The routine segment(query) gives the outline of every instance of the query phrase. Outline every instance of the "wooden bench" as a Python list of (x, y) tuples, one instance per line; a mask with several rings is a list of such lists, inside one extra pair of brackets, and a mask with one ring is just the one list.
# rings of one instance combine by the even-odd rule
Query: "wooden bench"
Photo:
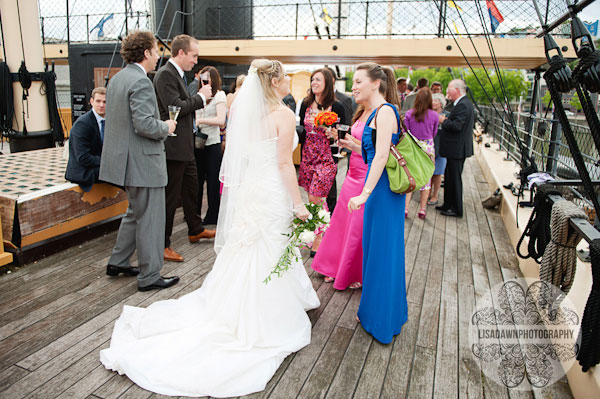
[(67, 162), (63, 157), (63, 148), (52, 148), (40, 150), (21, 152), (0, 156), (0, 216), (4, 241), (6, 246), (20, 252), (94, 224), (105, 222), (119, 217), (125, 213), (128, 205), (125, 192), (108, 184), (95, 184), (90, 192), (84, 193), (79, 186), (65, 180), (64, 176)]

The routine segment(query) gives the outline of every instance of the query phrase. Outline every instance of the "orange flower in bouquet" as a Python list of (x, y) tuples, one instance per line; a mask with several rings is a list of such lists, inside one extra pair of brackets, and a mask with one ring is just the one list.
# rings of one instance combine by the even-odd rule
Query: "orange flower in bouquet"
[(331, 126), (338, 121), (338, 117), (337, 113), (330, 111), (322, 111), (317, 114), (314, 120), (315, 125), (318, 126), (330, 127)]

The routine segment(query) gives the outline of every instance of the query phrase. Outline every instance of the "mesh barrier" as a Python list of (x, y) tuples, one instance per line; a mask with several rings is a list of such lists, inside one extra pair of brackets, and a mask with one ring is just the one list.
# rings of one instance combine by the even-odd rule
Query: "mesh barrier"
[(43, 43), (62, 43), (66, 42), (81, 43), (89, 43), (115, 40), (120, 36), (124, 36), (130, 31), (137, 29), (152, 30), (151, 14), (148, 9), (148, 2), (144, 0), (94, 1), (72, 0), (58, 1), (38, 0), (40, 19), (40, 24)]
[[(320, 36), (326, 38), (357, 38), (420, 37), (447, 36), (450, 31), (454, 34), (464, 35), (468, 33), (478, 35), (491, 31), (489, 15), (484, 1), (457, 1), (453, 2), (433, 1), (316, 1), (297, 3), (268, 0), (254, 0), (252, 10), (253, 32), (254, 38), (274, 39), (279, 38), (314, 38)], [(495, 32), (498, 36), (524, 37), (534, 35), (540, 23), (531, 1), (496, 0), (496, 4), (504, 19)], [(561, 0), (548, 1), (548, 7), (546, 13), (546, 2), (540, 3), (542, 17), (551, 22), (567, 11), (566, 3)], [(227, 20), (227, 16), (233, 16), (240, 7), (212, 7), (212, 12), (218, 16), (215, 20), (222, 24), (235, 23)], [(558, 27), (553, 33), (562, 36), (562, 28)], [(206, 40), (215, 37), (201, 37)]]
[[(269, 39), (284, 38), (304, 39), (321, 37), (326, 38), (413, 38), (471, 34), (480, 35), (491, 31), (490, 20), (485, 0), (478, 0), (446, 2), (437, 0), (427, 1), (305, 1), (294, 3), (288, 0), (254, 0), (251, 6), (217, 6), (201, 7), (204, 15), (192, 17), (207, 25), (203, 33), (195, 35), (200, 39), (225, 39), (244, 38)], [(83, 1), (73, 0), (57, 1), (39, 0), (41, 29), (44, 43), (73, 42), (89, 42), (113, 40), (136, 28), (152, 30), (152, 19), (148, 0)], [(512, 0), (496, 0), (495, 4), (504, 19), (495, 32), (497, 37), (520, 37), (533, 36), (540, 25), (532, 1)], [(538, 1), (542, 17), (551, 22), (566, 12), (567, 8), (564, 0)], [(557, 27), (553, 33), (558, 36), (568, 35), (568, 25)], [(198, 9), (199, 2), (194, 2), (193, 9)], [(240, 35), (240, 25), (244, 34)]]

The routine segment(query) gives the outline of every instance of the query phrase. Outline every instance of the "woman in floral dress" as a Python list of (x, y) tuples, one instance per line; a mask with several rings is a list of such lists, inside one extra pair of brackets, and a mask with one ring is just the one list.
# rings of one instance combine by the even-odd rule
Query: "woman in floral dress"
[[(304, 126), (305, 135), (299, 172), (299, 185), (306, 190), (311, 203), (322, 204), (327, 207), (325, 200), (331, 188), (337, 172), (337, 167), (332, 156), (329, 139), (326, 132), (327, 128), (314, 126), (314, 118), (320, 111), (333, 111), (338, 115), (340, 120), (346, 120), (345, 110), (342, 104), (335, 99), (334, 84), (334, 78), (328, 69), (316, 69), (311, 76), (311, 87), (308, 95), (304, 100), (300, 109), (300, 124)], [(313, 244), (313, 251), (317, 250), (320, 243), (320, 236)]]

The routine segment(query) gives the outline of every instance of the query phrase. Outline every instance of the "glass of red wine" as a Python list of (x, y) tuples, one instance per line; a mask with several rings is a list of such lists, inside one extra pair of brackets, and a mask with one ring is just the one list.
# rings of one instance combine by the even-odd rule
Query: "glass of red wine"
[[(337, 125), (338, 139), (342, 140), (346, 137), (345, 136), (349, 130), (350, 126), (343, 124), (339, 124)], [(335, 157), (340, 158), (344, 158), (345, 156), (346, 155), (342, 154), (339, 145), (338, 146), (338, 150), (337, 154), (334, 154)]]

